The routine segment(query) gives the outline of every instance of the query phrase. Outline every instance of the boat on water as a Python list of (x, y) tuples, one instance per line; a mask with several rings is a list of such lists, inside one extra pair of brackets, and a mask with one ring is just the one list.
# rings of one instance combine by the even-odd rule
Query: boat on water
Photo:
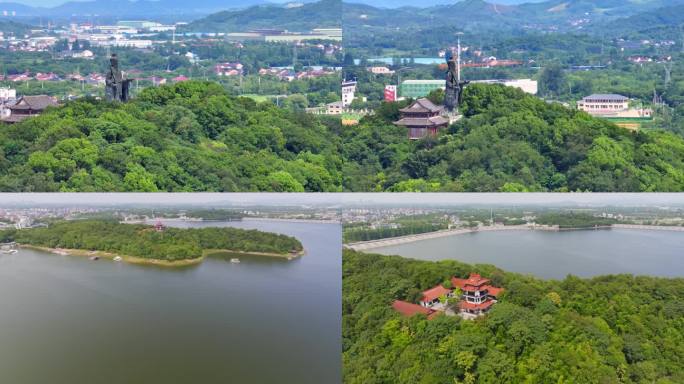
[(14, 249), (9, 249), (11, 250), (4, 250), (0, 251), (0, 253), (5, 254), (14, 254), (18, 253), (18, 250)]
[(117, 262), (122, 261), (122, 258), (120, 256), (116, 256), (112, 259)]
[(229, 261), (232, 263), (240, 263), (240, 260), (237, 258), (233, 258)]

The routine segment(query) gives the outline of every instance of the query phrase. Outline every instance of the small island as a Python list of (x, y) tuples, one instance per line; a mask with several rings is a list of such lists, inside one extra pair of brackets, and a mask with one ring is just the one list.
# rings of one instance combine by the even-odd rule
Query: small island
[(5, 231), (0, 234), (2, 242), (15, 242), (22, 247), (40, 249), (55, 253), (116, 259), (132, 263), (161, 265), (166, 266), (181, 266), (199, 263), (208, 255), (218, 253), (278, 257), (290, 259), (304, 255), (303, 245), (296, 238), (279, 234), (228, 227), (192, 228), (179, 228), (165, 227), (159, 223), (154, 226), (138, 224), (124, 224), (111, 220), (78, 220), (54, 222), (47, 227)]

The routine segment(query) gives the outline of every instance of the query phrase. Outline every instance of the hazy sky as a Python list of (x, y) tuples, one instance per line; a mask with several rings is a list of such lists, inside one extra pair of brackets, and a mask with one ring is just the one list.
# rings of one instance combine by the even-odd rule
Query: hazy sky
[(376, 204), (385, 204), (413, 205), (417, 207), (424, 205), (464, 205), (471, 204), (516, 205), (537, 204), (542, 205), (551, 204), (612, 205), (649, 206), (684, 205), (684, 194), (648, 194), (640, 193), (630, 194), (572, 193), (568, 194), (538, 193), (504, 194), (499, 193), (481, 194), (469, 194), (439, 193), (435, 194), (351, 193), (294, 193), (290, 194), (278, 193), (237, 193), (231, 194), (209, 193), (69, 193), (19, 193), (13, 194), (0, 194), (0, 206), (11, 204), (46, 204), (83, 205), (147, 204), (154, 205), (192, 204), (261, 205), (362, 205), (366, 207)]
[[(0, 10), (2, 7), (2, 3), (6, 2), (23, 4), (36, 7), (53, 7), (67, 2), (88, 1), (93, 1), (91, 0), (27, 0), (0, 0)], [(226, 8), (231, 8), (240, 7), (241, 1), (239, 0), (225, 0)], [(264, 2), (279, 3), (286, 3), (291, 1), (289, 0), (264, 0)], [(113, 0), (116, 1), (123, 1), (121, 0)]]
[[(406, 6), (423, 7), (427, 7), (436, 5), (453, 4), (463, 0), (424, 0), (420, 1), (410, 0), (344, 0), (344, 2), (366, 4), (383, 8), (394, 8)], [(506, 5), (510, 5), (526, 3), (532, 3), (545, 1), (547, 0), (485, 0), (486, 2)]]

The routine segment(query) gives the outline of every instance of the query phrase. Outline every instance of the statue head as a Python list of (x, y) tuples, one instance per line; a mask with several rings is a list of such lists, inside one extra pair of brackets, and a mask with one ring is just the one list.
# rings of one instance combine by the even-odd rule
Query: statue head
[(117, 54), (113, 53), (110, 58), (110, 63), (111, 67), (116, 68), (118, 68), (118, 59)]

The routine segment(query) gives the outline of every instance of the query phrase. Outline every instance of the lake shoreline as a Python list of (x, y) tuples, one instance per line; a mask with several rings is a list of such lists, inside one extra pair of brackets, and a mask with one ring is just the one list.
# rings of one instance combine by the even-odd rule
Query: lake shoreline
[(276, 257), (290, 260), (300, 257), (306, 254), (305, 249), (296, 253), (281, 254), (264, 252), (254, 252), (214, 249), (203, 250), (202, 255), (196, 258), (170, 261), (166, 260), (145, 258), (120, 254), (98, 250), (93, 251), (81, 249), (55, 248), (46, 247), (27, 244), (18, 244), (20, 248), (24, 248), (38, 250), (60, 255), (84, 257), (98, 257), (112, 260), (117, 257), (120, 257), (122, 262), (140, 265), (151, 265), (167, 267), (185, 267), (200, 264), (204, 259), (212, 254), (219, 253), (225, 253), (249, 256)]
[(464, 228), (435, 231), (418, 234), (394, 237), (344, 244), (343, 247), (357, 251), (362, 251), (412, 243), (427, 240), (452, 236), (482, 232), (491, 232), (516, 230), (535, 231), (563, 232), (593, 230), (632, 229), (666, 231), (679, 231), (684, 232), (684, 227), (679, 227), (648, 225), (619, 224), (584, 227), (562, 228), (557, 225), (525, 225), (505, 226), (501, 225), (495, 226), (486, 226), (473, 229)]

